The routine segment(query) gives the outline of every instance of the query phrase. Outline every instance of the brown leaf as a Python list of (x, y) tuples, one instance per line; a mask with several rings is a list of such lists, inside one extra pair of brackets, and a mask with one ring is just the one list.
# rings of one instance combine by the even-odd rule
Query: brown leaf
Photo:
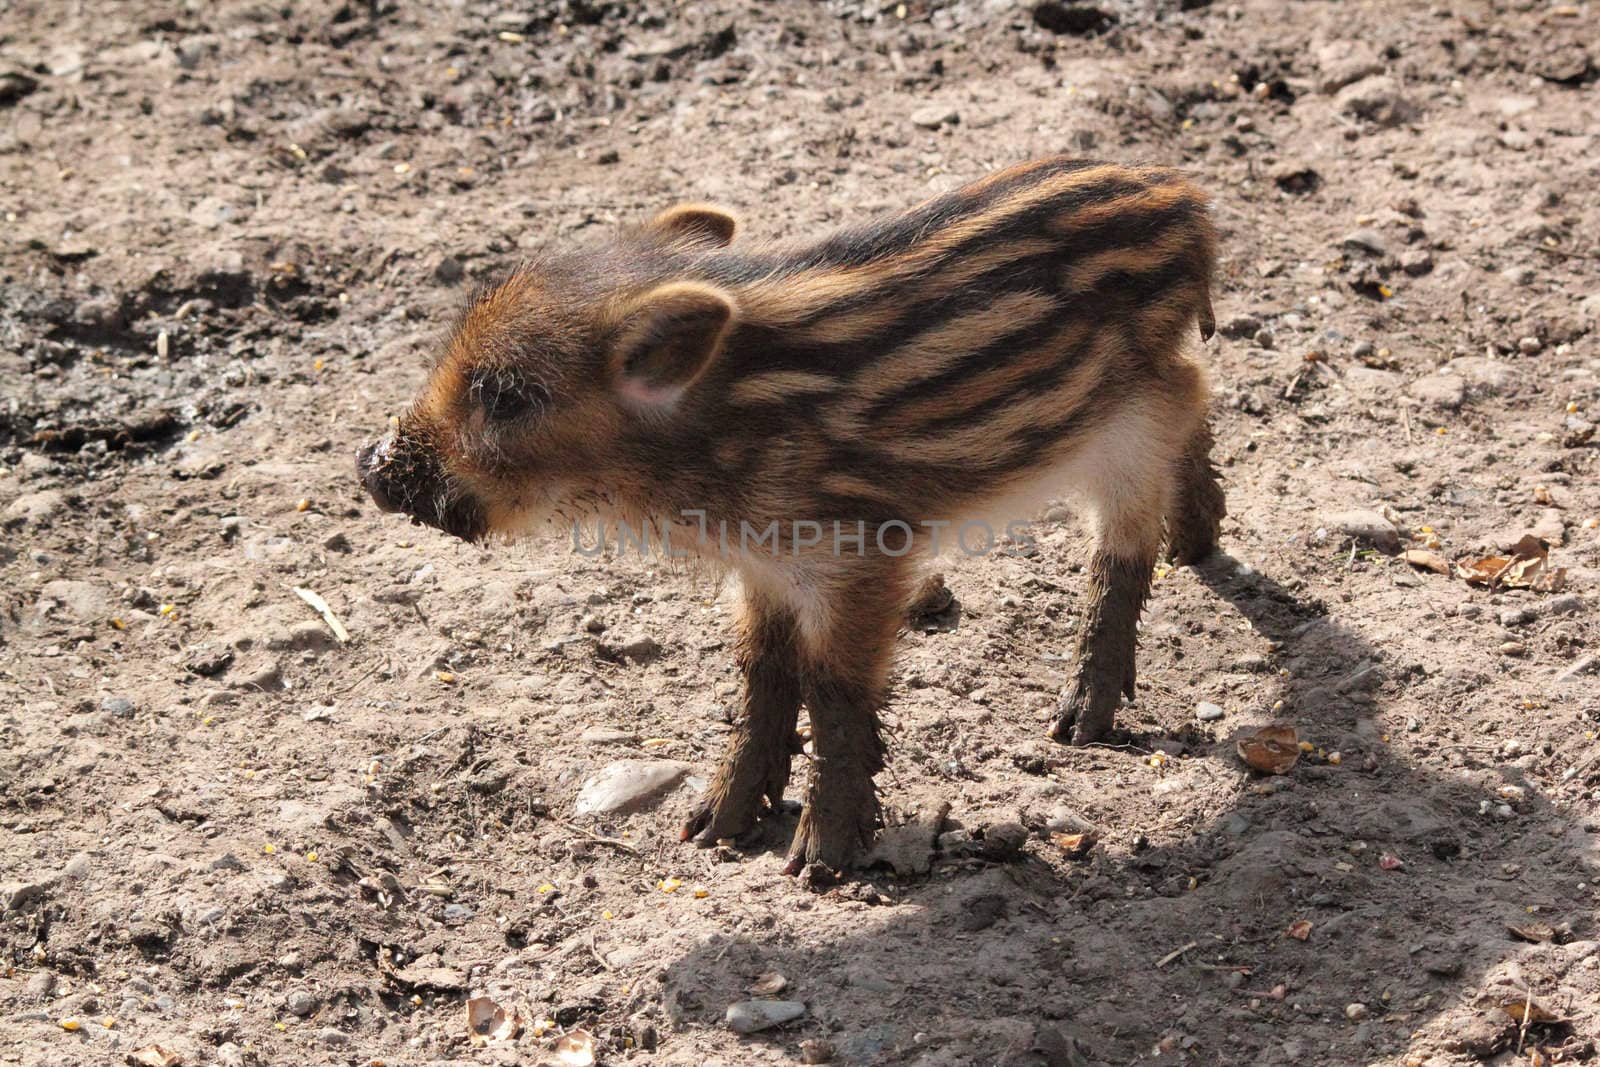
[(1080, 858), (1087, 854), (1095, 843), (1095, 835), (1089, 832), (1075, 833), (1067, 833), (1053, 832), (1050, 836), (1052, 841), (1058, 846), (1067, 857), (1075, 859)]
[(1307, 941), (1313, 928), (1313, 924), (1307, 920), (1296, 920), (1286, 929), (1285, 936), (1300, 941)]
[(1250, 736), (1239, 739), (1237, 749), (1240, 756), (1251, 768), (1262, 773), (1274, 775), (1284, 774), (1294, 766), (1300, 757), (1297, 734), (1293, 727), (1278, 725), (1268, 725)]
[(1534, 534), (1526, 534), (1518, 541), (1509, 556), (1492, 556), (1457, 564), (1457, 574), (1471, 584), (1485, 585), (1494, 588), (1526, 588), (1544, 591), (1555, 591), (1564, 584), (1565, 568), (1548, 569), (1548, 545)]
[(1439, 574), (1449, 575), (1451, 570), (1449, 562), (1441, 554), (1425, 549), (1410, 549), (1401, 554), (1405, 562), (1417, 568), (1432, 571)]
[(1507, 929), (1515, 937), (1528, 942), (1537, 943), (1552, 942), (1556, 933), (1553, 927), (1545, 923), (1530, 923), (1522, 926), (1508, 925)]
[(1500, 1003), (1501, 1008), (1519, 1025), (1535, 1025), (1545, 1023), (1561, 1023), (1567, 1020), (1544, 1007), (1536, 1000), (1523, 995), (1505, 997)]
[(785, 976), (777, 971), (761, 973), (747, 989), (751, 994), (757, 996), (774, 996), (787, 988), (788, 982)]

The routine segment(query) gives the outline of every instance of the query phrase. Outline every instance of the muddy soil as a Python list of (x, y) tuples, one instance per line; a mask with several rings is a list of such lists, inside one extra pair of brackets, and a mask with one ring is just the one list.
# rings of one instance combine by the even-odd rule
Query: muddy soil
[[(157, 1044), (190, 1064), (538, 1063), (577, 1030), (608, 1064), (1427, 1064), (1584, 1062), (1600, 1023), (1600, 588), (1600, 88), (1600, 10), (1593, 4), (1107, 0), (1095, 6), (998, 0), (790, 3), (569, 0), (304, 3), (11, 0), (0, 30), (0, 1064), (107, 1064)], [(353, 482), (353, 449), (405, 404), (463, 293), (521, 258), (693, 198), (737, 209), (747, 240), (794, 237), (912, 203), (1010, 162), (1057, 151), (1182, 165), (1213, 194), (1224, 246), (1213, 367), (1219, 457), (1230, 500), (1221, 556), (1161, 575), (1143, 622), (1141, 680), (1114, 744), (1074, 750), (1045, 739), (1083, 603), (1085, 538), (1063, 509), (1039, 517), (1036, 552), (949, 561), (958, 610), (903, 634), (884, 792), (897, 832), (893, 865), (817, 888), (780, 874), (793, 813), (739, 849), (680, 846), (676, 831), (724, 744), (735, 695), (727, 582), (627, 554), (588, 559), (560, 541), (483, 550), (379, 514)], [(1486, 588), (1406, 562), (1405, 550), (1470, 561), (1535, 532), (1563, 588)], [(579, 789), (620, 760), (648, 761), (668, 784), (623, 812), (579, 814)], [(1272, 721), (1291, 725), (1310, 750), (1281, 778), (1251, 773), (1235, 742)], [(768, 973), (764, 995), (804, 1003), (799, 1019), (742, 1037), (723, 1018)], [(519, 1037), (486, 1043), (466, 1022), (471, 995), (521, 1017)], [(324, 598), (343, 640), (296, 589)]]

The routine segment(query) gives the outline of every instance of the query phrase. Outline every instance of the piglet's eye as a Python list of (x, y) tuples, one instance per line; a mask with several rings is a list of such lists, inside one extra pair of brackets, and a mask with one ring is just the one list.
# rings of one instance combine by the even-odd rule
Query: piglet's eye
[(543, 386), (512, 369), (481, 369), (473, 373), (469, 387), (471, 399), (490, 419), (503, 421), (541, 413), (550, 401), (549, 391)]

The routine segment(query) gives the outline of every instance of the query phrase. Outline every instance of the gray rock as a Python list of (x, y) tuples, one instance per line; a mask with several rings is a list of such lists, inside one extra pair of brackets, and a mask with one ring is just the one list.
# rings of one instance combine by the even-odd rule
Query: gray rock
[(945, 106), (933, 105), (914, 110), (910, 116), (910, 120), (914, 126), (926, 129), (937, 129), (947, 124), (954, 125), (960, 123), (960, 115), (953, 109)]
[(437, 264), (432, 274), (432, 279), (435, 284), (442, 286), (452, 286), (457, 284), (463, 279), (465, 272), (463, 264), (455, 256), (445, 256)]
[(43, 900), (46, 894), (46, 887), (40, 883), (17, 881), (0, 883), (0, 913), (24, 912)]
[(1430, 375), (1414, 381), (1407, 386), (1408, 393), (1428, 406), (1443, 410), (1456, 410), (1465, 402), (1467, 388), (1465, 381), (1461, 378), (1449, 375)]
[(801, 1001), (752, 1000), (733, 1004), (727, 1010), (725, 1016), (726, 1025), (735, 1032), (743, 1034), (753, 1033), (796, 1020), (805, 1015), (806, 1007)]
[(110, 615), (112, 602), (109, 590), (97, 583), (71, 579), (59, 579), (46, 582), (41, 589), (41, 599), (47, 599), (54, 602), (77, 619), (84, 621), (95, 621)]
[(1566, 594), (1549, 599), (1543, 606), (1543, 614), (1550, 615), (1560, 615), (1581, 613), (1585, 608), (1585, 603), (1581, 596), (1574, 594)]
[(1535, 619), (1536, 615), (1530, 608), (1509, 608), (1501, 611), (1498, 616), (1499, 621), (1502, 626), (1509, 628), (1513, 628), (1525, 625)]
[(134, 703), (128, 698), (120, 696), (109, 696), (101, 700), (100, 709), (118, 718), (128, 718), (134, 716), (136, 709)]
[(57, 983), (57, 976), (51, 971), (39, 971), (29, 977), (25, 987), (26, 994), (30, 999), (41, 1000), (49, 998), (55, 990)]
[(1404, 252), (1398, 257), (1401, 268), (1409, 275), (1416, 276), (1424, 275), (1432, 271), (1434, 264), (1431, 252), (1425, 249), (1412, 249)]
[(466, 922), (475, 916), (475, 909), (467, 905), (459, 903), (446, 904), (443, 910), (443, 918), (448, 923), (455, 923)]
[(286, 630), (272, 634), (267, 638), (266, 645), (269, 650), (278, 651), (306, 651), (321, 652), (337, 647), (337, 641), (324, 623), (308, 620), (291, 625)]
[(1225, 713), (1224, 709), (1217, 704), (1201, 701), (1196, 708), (1196, 718), (1203, 722), (1218, 721), (1224, 717)]
[(344, 1032), (331, 1027), (318, 1030), (317, 1040), (320, 1044), (330, 1047), (344, 1047), (350, 1043), (350, 1036)]
[(1345, 537), (1370, 544), (1385, 551), (1393, 551), (1398, 549), (1400, 542), (1398, 530), (1379, 512), (1367, 510), (1353, 510), (1327, 515), (1323, 521), (1324, 525)]
[(1501, 277), (1512, 284), (1521, 287), (1530, 286), (1536, 279), (1536, 272), (1530, 266), (1523, 264), (1503, 269), (1500, 273)]
[(1224, 336), (1236, 339), (1252, 337), (1261, 329), (1262, 325), (1258, 318), (1249, 314), (1240, 313), (1229, 316), (1219, 324), (1218, 329)]
[(319, 1006), (319, 999), (309, 991), (302, 989), (296, 989), (289, 992), (285, 997), (285, 1007), (293, 1014), (302, 1018), (308, 1017), (316, 1011)]
[(1382, 235), (1372, 228), (1363, 228), (1352, 231), (1344, 236), (1341, 243), (1345, 249), (1360, 251), (1376, 256), (1381, 256), (1385, 254), (1386, 250)]
[(1476, 397), (1493, 396), (1504, 390), (1510, 379), (1510, 369), (1503, 362), (1482, 357), (1460, 357), (1450, 361), (1441, 368), (1443, 373), (1459, 376), (1469, 382), (1471, 394)]
[(631, 759), (612, 762), (586, 781), (579, 791), (575, 806), (576, 814), (604, 814), (636, 809), (661, 796), (682, 781), (690, 769), (689, 765), (672, 761)]
[(1383, 72), (1383, 65), (1375, 50), (1363, 43), (1344, 39), (1331, 42), (1316, 52), (1316, 62), (1320, 75), (1317, 81), (1317, 90), (1324, 95), (1332, 95), (1352, 83)]
[(87, 877), (91, 870), (92, 863), (90, 855), (85, 852), (79, 852), (72, 856), (63, 868), (64, 876), (72, 880), (80, 880)]
[(1600, 655), (1591, 654), (1583, 656), (1576, 660), (1568, 667), (1556, 675), (1554, 682), (1560, 686), (1578, 681), (1585, 675), (1596, 671), (1600, 664)]
[(641, 663), (654, 659), (661, 654), (662, 646), (649, 634), (642, 632), (636, 632), (619, 643), (612, 645), (610, 650), (615, 656)]
[(1342, 113), (1383, 126), (1394, 126), (1408, 121), (1417, 116), (1417, 108), (1405, 94), (1397, 81), (1385, 74), (1360, 79), (1339, 92), (1335, 102)]
[(47, 489), (21, 495), (14, 499), (8, 506), (5, 513), (8, 519), (38, 524), (50, 519), (64, 508), (66, 501), (65, 494), (59, 490)]

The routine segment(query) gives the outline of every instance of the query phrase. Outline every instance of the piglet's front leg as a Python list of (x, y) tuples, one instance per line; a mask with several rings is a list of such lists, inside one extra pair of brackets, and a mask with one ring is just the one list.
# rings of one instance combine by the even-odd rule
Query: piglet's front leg
[(795, 730), (801, 698), (801, 687), (797, 621), (792, 611), (762, 593), (746, 589), (738, 654), (744, 677), (743, 705), (725, 756), (705, 797), (681, 830), (681, 838), (706, 845), (748, 833), (764, 813), (778, 809), (790, 776), (791, 759), (798, 747)]
[(790, 849), (786, 873), (797, 874), (809, 863), (819, 862), (835, 870), (846, 868), (870, 847), (880, 822), (880, 805), (873, 776), (884, 767), (886, 750), (878, 714), (887, 699), (888, 678), (895, 639), (911, 593), (907, 573), (899, 560), (867, 559), (853, 566), (850, 573), (822, 587), (825, 604), (811, 646), (807, 648), (802, 690), (812, 725), (813, 763), (802, 815)]

